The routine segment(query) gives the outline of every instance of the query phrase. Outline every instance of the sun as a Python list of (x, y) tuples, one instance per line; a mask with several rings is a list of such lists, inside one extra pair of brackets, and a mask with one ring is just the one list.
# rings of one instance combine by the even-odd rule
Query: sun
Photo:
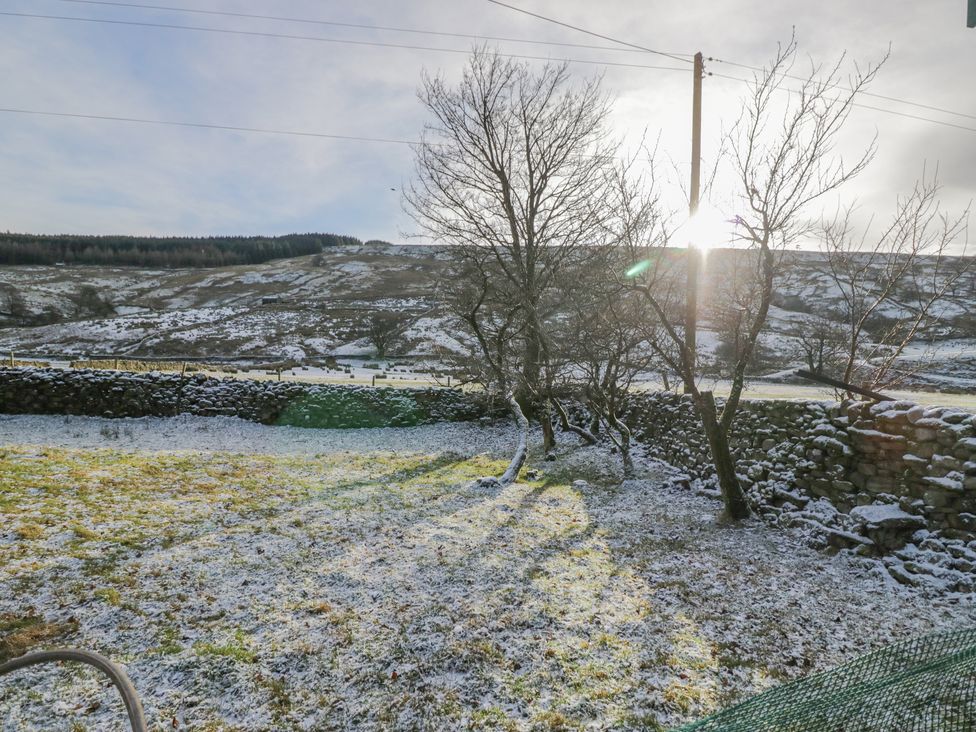
[(709, 206), (701, 206), (698, 211), (685, 222), (676, 232), (676, 244), (680, 246), (691, 246), (704, 251), (712, 249), (732, 246), (734, 224), (727, 215), (723, 215), (719, 210)]

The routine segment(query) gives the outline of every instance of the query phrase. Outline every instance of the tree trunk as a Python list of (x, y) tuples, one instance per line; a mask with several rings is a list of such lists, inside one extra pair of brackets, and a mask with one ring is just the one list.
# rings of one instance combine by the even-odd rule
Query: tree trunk
[(703, 427), (707, 438), (726, 510), (732, 519), (743, 519), (750, 515), (749, 506), (735, 471), (735, 463), (730, 450), (728, 435), (719, 422), (712, 392), (706, 390), (700, 394), (700, 411)]
[(581, 427), (570, 422), (566, 411), (557, 398), (553, 397), (551, 401), (559, 416), (561, 428), (565, 431), (572, 432), (580, 437), (590, 445), (596, 444), (597, 439), (592, 433)]
[(549, 400), (546, 400), (540, 411), (540, 418), (543, 434), (543, 450), (545, 454), (549, 454), (556, 446), (556, 439), (552, 421), (552, 417)]
[(529, 424), (527, 419), (514, 395), (510, 395), (508, 400), (518, 431), (518, 441), (515, 453), (507, 469), (499, 481), (503, 485), (508, 485), (516, 481), (527, 456), (527, 441)]
[(631, 453), (631, 432), (627, 425), (618, 419), (612, 410), (608, 412), (608, 421), (619, 434), (618, 447), (621, 453), (623, 469), (623, 474), (625, 479), (630, 479), (634, 477), (635, 471), (633, 460)]
[(526, 339), (523, 357), (521, 381), (517, 390), (517, 396), (523, 409), (528, 410), (531, 417), (531, 403), (532, 395), (539, 393), (540, 370), (540, 360), (542, 352), (541, 338), (535, 328), (530, 326)]

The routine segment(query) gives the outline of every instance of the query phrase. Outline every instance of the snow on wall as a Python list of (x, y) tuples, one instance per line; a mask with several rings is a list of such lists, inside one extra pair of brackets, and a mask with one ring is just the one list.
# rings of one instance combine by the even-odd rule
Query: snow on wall
[[(903, 583), (972, 591), (976, 585), (976, 416), (953, 409), (923, 407), (910, 402), (801, 402), (745, 400), (734, 425), (731, 443), (740, 479), (758, 513), (773, 522), (807, 529), (812, 542), (832, 551), (849, 550), (858, 554), (882, 557), (891, 575)], [(652, 454), (708, 482), (714, 480), (707, 445), (689, 398), (661, 393), (635, 396), (626, 420)]]

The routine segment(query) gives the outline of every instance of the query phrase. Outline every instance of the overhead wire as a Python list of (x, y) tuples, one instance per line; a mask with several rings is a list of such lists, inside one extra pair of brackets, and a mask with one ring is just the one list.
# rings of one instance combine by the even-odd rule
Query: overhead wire
[(575, 30), (579, 32), (626, 46), (634, 49), (688, 63), (693, 63), (692, 59), (683, 57), (691, 54), (677, 54), (660, 51), (644, 46), (625, 41), (571, 24), (503, 2), (499, 0), (486, 0), (491, 3), (557, 25)]
[[(260, 14), (187, 8), (153, 4), (125, 2), (118, 0), (57, 0), (78, 4), (158, 10), (187, 13), (291, 22), (475, 39), (550, 45), (596, 50), (638, 51), (660, 55), (680, 61), (688, 61), (689, 54), (676, 54), (663, 52), (606, 35), (517, 7), (498, 0), (488, 0), (488, 2), (627, 47), (625, 48), (554, 42), (494, 36), (486, 36), (343, 22)], [(0, 12), (0, 15), (143, 26), (196, 31), (357, 45), (364, 45), (463, 54), (470, 51), (401, 44), (263, 32), (159, 23), (6, 12)], [(658, 70), (681, 70), (670, 67), (568, 58), (553, 59), (549, 57), (502, 53), (503, 56), (529, 60), (544, 60)], [(860, 95), (975, 120), (976, 115), (883, 94), (862, 90)], [(764, 70), (760, 67), (709, 56), (708, 61), (760, 72)], [(905, 117), (923, 121), (940, 122), (926, 117), (901, 113)], [(784, 78), (805, 82), (803, 77), (785, 74)], [(891, 110), (861, 105), (865, 108), (897, 114)], [(950, 123), (944, 123), (948, 126), (966, 130), (971, 128)]]
[(20, 108), (0, 108), (0, 113), (58, 117), (143, 124), (230, 131), (316, 138), (409, 145), (420, 145), (418, 141), (389, 138), (370, 137), (307, 131), (278, 129), (179, 121), (158, 120), (142, 118), (26, 109)]
[[(966, 113), (893, 96), (885, 95), (860, 89), (859, 95), (881, 99), (888, 101), (921, 108), (942, 113), (976, 120), (976, 114)], [(706, 57), (708, 61), (746, 69), (762, 73), (765, 70), (761, 67), (726, 60), (713, 57)], [(809, 81), (804, 77), (788, 74), (779, 74), (785, 78), (800, 81)], [(847, 87), (839, 86), (847, 91), (853, 91)]]
[[(661, 55), (678, 58), (674, 55), (665, 53), (602, 34), (506, 3), (501, 0), (486, 0), (490, 3), (555, 24), (626, 46), (630, 48)], [(857, 92), (861, 95), (925, 109), (951, 115), (972, 119), (976, 119), (976, 115), (900, 98), (866, 91)], [(974, 132), (974, 128), (924, 117), (873, 106), (860, 104), (855, 106), (937, 124)], [(706, 60), (760, 72), (764, 71), (761, 67), (729, 61), (710, 56)], [(784, 73), (782, 77), (800, 81), (808, 81), (805, 78)], [(724, 78), (731, 78), (741, 81), (749, 81), (726, 75)], [(712, 72), (710, 75), (723, 76)]]
[[(976, 132), (976, 127), (971, 127), (943, 120), (939, 120), (890, 109), (865, 104), (858, 102), (852, 102), (851, 106), (915, 120), (927, 122), (965, 131)], [(719, 73), (711, 72), (710, 76), (717, 78), (730, 80), (748, 84), (752, 82), (748, 79)], [(798, 91), (790, 88), (782, 87), (782, 90), (791, 93), (799, 93)]]
[[(94, 6), (103, 6), (164, 11), (211, 16), (277, 21), (301, 24), (391, 32), (470, 39), (478, 41), (494, 41), (595, 50), (633, 53), (639, 50), (606, 45), (585, 44), (524, 38), (462, 33), (424, 29), (369, 24), (251, 13), (180, 7), (165, 5), (125, 2), (110, 0), (56, 0), (62, 2)], [(672, 54), (676, 56), (690, 56), (690, 54)]]
[[(344, 39), (258, 31), (220, 28), (113, 19), (66, 16), (0, 11), (0, 16), (80, 22), (87, 23), (142, 27), (201, 32), (242, 36), (331, 43), (360, 46), (369, 46), (470, 55), (470, 50), (433, 47), (385, 42)], [(587, 64), (600, 66), (621, 67), (668, 71), (687, 71), (684, 68), (597, 60), (516, 54), (500, 52), (500, 56), (519, 59)]]
[[(0, 16), (144, 27), (258, 37), (381, 47), (461, 54), (471, 53), (466, 50), (404, 44), (256, 31), (100, 18), (90, 18), (0, 11)], [(49, 111), (6, 108), (0, 112), (110, 120), (115, 121), (219, 129), (247, 132), (408, 144), (418, 144), (410, 141), (298, 131), (277, 130), (228, 125), (211, 125), (204, 123), (175, 122)], [(628, 42), (517, 7), (498, 0), (486, 0), (491, 3), (587, 34), (641, 51), (671, 58), (680, 61), (689, 61), (678, 56)], [(559, 58), (522, 54), (498, 53), (502, 56), (520, 59), (550, 61), (668, 71), (685, 71), (686, 68), (569, 58)], [(976, 128), (875, 106), (855, 103), (856, 107), (976, 133)], [(189, 9), (105, 0), (59, 0), (65, 2), (172, 10), (180, 12), (197, 12)], [(897, 98), (865, 92), (861, 94), (974, 119), (976, 116)], [(207, 13), (286, 20), (280, 16), (261, 16), (221, 11), (199, 11)], [(758, 71), (763, 70), (759, 67), (708, 57), (710, 61)], [(709, 76), (750, 83), (748, 79), (709, 71)], [(786, 78), (805, 81), (802, 77), (782, 75)], [(327, 23), (332, 21), (307, 21)]]

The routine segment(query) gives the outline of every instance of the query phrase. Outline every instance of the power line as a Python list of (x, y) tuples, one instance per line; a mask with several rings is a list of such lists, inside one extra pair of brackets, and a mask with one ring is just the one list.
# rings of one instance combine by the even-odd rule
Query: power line
[[(246, 126), (163, 120), (107, 115), (103, 115), (17, 108), (0, 108), (0, 113), (53, 117), (150, 125), (263, 134), (362, 142), (396, 144), (414, 147), (421, 145), (439, 147), (445, 143), (436, 142), (360, 136), (308, 131), (250, 127)], [(602, 157), (595, 155), (584, 155), (584, 157)]]
[[(242, 36), (321, 42), (361, 46), (369, 46), (470, 55), (470, 50), (420, 46), (416, 45), (310, 36), (208, 27), (95, 18), (89, 18), (0, 11), (0, 16), (80, 22), (87, 23), (142, 27), (201, 32)], [(505, 53), (499, 53), (500, 56), (519, 59), (589, 64), (593, 65), (684, 72), (683, 68), (616, 62)]]
[[(102, 24), (143, 27), (202, 32), (254, 37), (266, 37), (280, 39), (310, 41), (365, 46), (373, 46), (402, 49), (462, 54), (470, 54), (469, 50), (453, 49), (391, 43), (284, 34), (259, 31), (252, 31), (158, 23), (36, 14), (0, 11), (0, 16), (69, 21)], [(501, 56), (519, 59), (591, 64), (601, 66), (684, 72), (685, 68), (635, 64), (621, 62), (597, 61), (569, 58), (557, 58), (519, 54), (500, 53)], [(976, 128), (883, 108), (856, 103), (853, 106), (966, 131), (976, 131)], [(749, 80), (738, 77), (710, 72), (710, 76), (748, 83)], [(681, 61), (686, 60), (639, 46), (633, 48), (656, 54), (668, 56)], [(282, 131), (257, 130), (240, 127), (241, 131), (270, 132), (278, 134), (290, 134)], [(577, 29), (615, 42), (627, 43), (582, 29)], [(534, 15), (496, 0), (487, 1)], [(167, 123), (142, 120), (122, 120), (129, 121), (163, 124)], [(552, 19), (552, 22), (576, 29), (576, 27)], [(188, 123), (180, 126), (191, 126), (204, 127), (206, 126)], [(312, 133), (295, 133), (307, 136), (317, 136)], [(900, 101), (907, 104), (914, 103), (890, 98), (894, 101)], [(949, 112), (969, 117), (973, 115)], [(804, 81), (801, 77), (787, 77)], [(759, 68), (740, 65), (746, 68)], [(215, 129), (224, 129), (221, 125)], [(551, 20), (540, 15), (542, 19)], [(236, 129), (231, 126), (225, 129)]]
[(490, 3), (564, 27), (638, 50), (666, 57), (686, 63), (693, 63), (690, 58), (681, 58), (692, 54), (683, 54), (679, 55), (660, 51), (628, 42), (602, 34), (539, 14), (496, 0), (486, 0)]
[[(926, 117), (860, 103), (852, 102), (851, 106), (915, 120), (927, 122), (965, 131), (976, 132), (976, 127), (970, 127), (946, 121), (933, 119)], [(752, 83), (750, 80), (739, 77), (711, 72), (711, 77), (736, 81), (748, 84)], [(800, 93), (796, 90), (787, 88), (780, 88), (784, 91), (791, 93)]]
[(422, 144), (416, 141), (388, 138), (378, 138), (307, 131), (277, 129), (178, 121), (171, 121), (129, 117), (35, 110), (16, 108), (0, 108), (0, 113), (58, 117), (151, 125), (180, 127), (278, 135), (380, 143), (400, 144), (411, 146)]
[[(665, 56), (688, 62), (688, 59), (681, 59), (674, 55), (661, 52), (598, 33), (508, 4), (499, 0), (486, 0), (489, 2), (533, 17), (587, 34), (627, 46), (631, 48)], [(896, 97), (884, 95), (867, 91), (858, 91), (861, 95), (885, 100), (951, 115), (972, 119), (976, 119), (976, 114), (965, 113)], [(864, 105), (856, 105), (861, 107), (903, 116), (923, 121), (928, 121), (965, 130), (972, 130), (972, 128), (950, 123), (943, 123), (927, 118)], [(716, 62), (760, 72), (764, 70), (760, 67), (729, 61), (708, 56), (707, 61)], [(783, 74), (785, 78), (801, 81), (808, 80), (798, 76)]]
[[(947, 114), (976, 120), (976, 114), (966, 113), (896, 97), (884, 95), (868, 91), (857, 91), (859, 95), (876, 98)], [(746, 69), (763, 73), (764, 69), (760, 67), (734, 62), (708, 56), (709, 61)], [(782, 73), (782, 77), (800, 81), (808, 81), (803, 77)], [(854, 91), (849, 88), (840, 86), (847, 91)]]
[[(213, 16), (277, 21), (313, 25), (394, 32), (470, 39), (480, 41), (497, 41), (618, 52), (635, 52), (637, 49), (628, 49), (617, 46), (595, 45), (487, 35), (462, 33), (390, 26), (332, 21), (304, 18), (226, 11), (222, 11), (139, 3), (119, 2), (108, 0), (57, 0), (77, 4), (154, 10)], [(673, 54), (679, 56), (685, 54)]]

